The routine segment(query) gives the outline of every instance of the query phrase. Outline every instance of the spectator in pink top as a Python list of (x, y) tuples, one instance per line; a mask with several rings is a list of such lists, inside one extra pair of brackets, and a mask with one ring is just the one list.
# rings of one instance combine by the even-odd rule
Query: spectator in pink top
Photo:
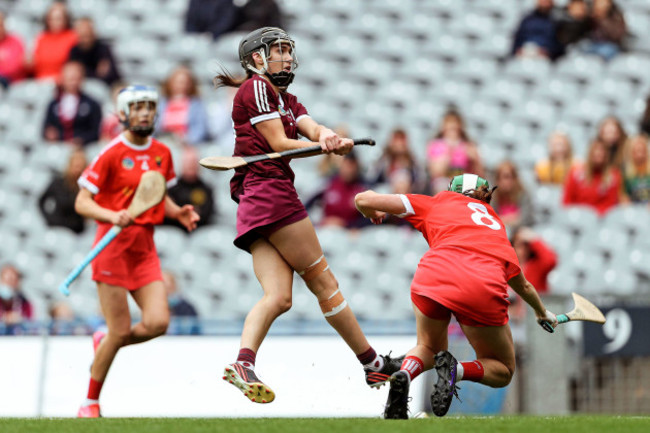
[(44, 20), (45, 28), (36, 38), (31, 67), (33, 76), (37, 79), (49, 79), (58, 80), (60, 74), (64, 64), (67, 62), (70, 51), (77, 42), (77, 35), (71, 28), (71, 19), (64, 3), (54, 1), (47, 12)]
[(180, 66), (173, 71), (163, 85), (162, 90), (163, 97), (159, 103), (159, 116), (156, 127), (157, 135), (169, 134), (181, 144), (195, 145), (206, 141), (208, 137), (207, 113), (204, 105), (199, 95), (198, 82), (190, 69), (184, 66)]
[(24, 46), (20, 38), (15, 35), (7, 33), (5, 26), (5, 14), (0, 10), (0, 86), (7, 87), (13, 82), (23, 78), (25, 70)]
[(456, 110), (450, 110), (444, 115), (440, 129), (433, 140), (427, 145), (427, 169), (430, 181), (430, 189), (433, 194), (446, 190), (450, 180), (454, 176), (468, 172), (483, 176), (483, 169), (477, 146), (469, 137), (465, 129), (463, 118)]

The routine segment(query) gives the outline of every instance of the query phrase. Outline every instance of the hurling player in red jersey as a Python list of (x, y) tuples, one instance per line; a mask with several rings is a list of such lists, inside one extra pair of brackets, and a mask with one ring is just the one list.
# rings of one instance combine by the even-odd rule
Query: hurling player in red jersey
[[(108, 328), (107, 334), (99, 331), (92, 336), (95, 353), (87, 398), (79, 410), (78, 417), (100, 417), (99, 394), (115, 355), (121, 347), (150, 340), (165, 333), (169, 322), (169, 310), (159, 262), (153, 238), (154, 225), (161, 224), (165, 216), (178, 220), (189, 231), (195, 230), (199, 217), (190, 204), (179, 208), (167, 195), (160, 204), (148, 210), (134, 220), (126, 210), (132, 199), (142, 173), (151, 170), (160, 171), (165, 177), (169, 188), (176, 180), (170, 150), (162, 143), (152, 138), (158, 95), (154, 87), (135, 85), (124, 88), (117, 96), (117, 112), (126, 130), (108, 144), (82, 174), (78, 182), (80, 187), (75, 206), (77, 212), (85, 217), (95, 219), (98, 226), (95, 243), (115, 224), (125, 228), (92, 262), (93, 279), (97, 284), (99, 300)], [(131, 295), (142, 312), (142, 321), (132, 326), (126, 294)]]
[[(378, 225), (388, 213), (405, 219), (423, 234), (430, 247), (419, 263), (411, 287), (417, 330), (417, 345), (407, 353), (400, 370), (392, 375), (390, 391), (384, 414), (384, 418), (407, 418), (407, 401), (410, 381), (424, 371), (435, 367), (439, 378), (431, 395), (432, 409), (437, 416), (445, 415), (456, 392), (456, 381), (470, 380), (494, 387), (505, 387), (510, 381), (515, 369), (515, 358), (513, 342), (508, 320), (508, 285), (532, 307), (541, 326), (550, 333), (557, 324), (556, 316), (546, 309), (533, 286), (527, 281), (520, 268), (516, 254), (509, 241), (503, 223), (489, 204), (493, 191), (486, 180), (472, 173), (453, 177), (448, 189), (433, 196), (384, 194), (366, 191), (356, 195), (355, 203), (362, 214)], [(477, 359), (470, 362), (459, 362), (447, 351), (448, 343), (447, 329), (453, 313), (476, 353)]]
[[(237, 361), (225, 367), (224, 379), (236, 386), (253, 402), (269, 404), (275, 397), (274, 392), (259, 380), (254, 371), (256, 354), (273, 321), (291, 307), (293, 272), (298, 272), (317, 299), (327, 321), (342, 337), (364, 367), (368, 386), (381, 386), (399, 367), (399, 363), (386, 356), (378, 355), (368, 342), (346, 301), (324, 256), (314, 228), (293, 184), (294, 174), (287, 159), (276, 159), (238, 168), (231, 181), (231, 196), (238, 204), (236, 246), (251, 253), (254, 271), (263, 289), (264, 294), (247, 315), (242, 332), (240, 350)], [(354, 145), (351, 139), (339, 137), (335, 132), (313, 120), (303, 105), (287, 89), (294, 77), (297, 60), (294, 42), (284, 29), (266, 27), (250, 32), (239, 44), (239, 57), (247, 76), (240, 80), (224, 72), (214, 79), (217, 86), (239, 87), (233, 102), (232, 117), (236, 134), (234, 155), (241, 156), (275, 152), (310, 146), (318, 142), (324, 153), (348, 154)], [(299, 134), (311, 141), (298, 141)]]

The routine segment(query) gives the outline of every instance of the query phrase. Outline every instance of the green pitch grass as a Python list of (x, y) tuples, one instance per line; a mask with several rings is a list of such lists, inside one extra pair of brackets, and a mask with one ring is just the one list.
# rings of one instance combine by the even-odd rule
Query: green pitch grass
[(471, 417), (470, 416), (403, 420), (390, 420), (359, 418), (345, 418), (329, 419), (307, 418), (216, 419), (204, 418), (108, 418), (92, 420), (86, 419), (24, 419), (0, 418), (0, 433), (32, 433), (36, 432), (59, 433), (70, 433), (74, 432), (93, 433), (113, 432), (118, 433), (252, 433), (291, 433), (295, 432), (324, 433), (346, 433), (369, 432), (375, 433), (416, 432), (487, 433), (546, 433), (562, 431), (569, 433), (596, 433), (600, 432), (615, 433), (646, 433), (650, 431), (650, 417), (610, 416), (587, 416), (543, 417), (521, 416)]

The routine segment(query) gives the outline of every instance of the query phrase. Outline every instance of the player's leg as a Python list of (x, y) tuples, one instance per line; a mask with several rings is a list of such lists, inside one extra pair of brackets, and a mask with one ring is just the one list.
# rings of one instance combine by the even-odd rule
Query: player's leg
[(253, 402), (262, 403), (268, 403), (274, 400), (275, 396), (274, 392), (259, 379), (254, 371), (257, 352), (273, 322), (277, 317), (290, 309), (292, 296), (293, 271), (275, 248), (266, 239), (259, 239), (250, 246), (255, 274), (263, 289), (263, 296), (253, 307), (246, 317), (241, 338), (240, 351), (236, 362), (225, 367), (224, 379), (236, 386)]
[(120, 348), (129, 341), (131, 329), (131, 318), (128, 307), (127, 298), (127, 290), (121, 287), (98, 282), (98, 296), (108, 331), (96, 348), (94, 359), (91, 368), (90, 382), (86, 401), (82, 405), (78, 413), (78, 417), (95, 417), (100, 416), (98, 401), (102, 387), (115, 356)]
[(269, 241), (279, 252), (292, 269), (296, 270), (316, 297), (327, 321), (341, 336), (355, 354), (366, 370), (366, 383), (371, 386), (380, 386), (388, 380), (391, 374), (399, 369), (399, 363), (386, 356), (378, 355), (370, 345), (362, 331), (352, 311), (348, 306), (336, 279), (328, 266), (314, 228), (309, 217), (281, 228), (269, 235)]
[(416, 321), (417, 345), (408, 351), (401, 365), (400, 370), (392, 375), (389, 393), (385, 407), (384, 419), (408, 419), (408, 398), (410, 382), (423, 372), (432, 368), (434, 364), (434, 354), (441, 350), (446, 350), (448, 343), (447, 331), (451, 316), (451, 312), (436, 302), (423, 296), (412, 294), (413, 306)]
[(438, 380), (431, 395), (431, 403), (434, 414), (442, 417), (447, 413), (453, 397), (457, 391), (457, 381), (468, 380), (494, 387), (503, 387), (509, 384), (515, 369), (515, 362), (514, 347), (509, 325), (499, 326), (475, 326), (469, 325), (458, 318), (464, 333), (475, 351), (477, 359), (472, 361), (464, 362), (458, 362), (449, 351), (441, 351), (435, 357), (435, 365), (438, 376)]
[(170, 317), (168, 302), (166, 292), (162, 281), (158, 280), (147, 284), (139, 289), (130, 292), (137, 305), (140, 307), (142, 314), (142, 320), (132, 327), (130, 337), (126, 344), (135, 344), (147, 341), (164, 334), (168, 328)]
[[(462, 379), (467, 380), (473, 380), (492, 387), (506, 387), (510, 382), (515, 370), (515, 353), (511, 330), (508, 324), (496, 327), (481, 327), (469, 326), (461, 324), (462, 329), (468, 340), (476, 352), (477, 360), (471, 363), (461, 363), (465, 370)], [(477, 362), (481, 364), (483, 372), (481, 378), (472, 378), (467, 376), (467, 369)]]

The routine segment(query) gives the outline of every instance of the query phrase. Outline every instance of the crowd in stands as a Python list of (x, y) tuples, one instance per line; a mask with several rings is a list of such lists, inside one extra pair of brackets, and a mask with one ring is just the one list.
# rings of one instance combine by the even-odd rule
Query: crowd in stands
[[(521, 175), (524, 168), (511, 159), (503, 159), (492, 170), (483, 163), (487, 149), (480, 138), (469, 135), (461, 108), (451, 106), (436, 122), (426, 144), (414, 146), (408, 128), (395, 124), (388, 137), (378, 137), (382, 150), (377, 159), (366, 165), (354, 152), (345, 157), (329, 155), (318, 160), (321, 188), (314, 194), (303, 198), (317, 226), (337, 226), (354, 231), (370, 225), (358, 214), (353, 202), (355, 194), (371, 187), (383, 192), (435, 194), (446, 189), (451, 177), (468, 171), (488, 178), (497, 187), (492, 204), (506, 225), (527, 276), (542, 293), (548, 291), (547, 276), (557, 262), (557, 255), (531, 228), (539, 223), (530, 188), (548, 185), (562, 190), (562, 204), (591, 206), (601, 217), (616, 206), (632, 203), (650, 204), (650, 165), (649, 161), (650, 97), (637, 131), (626, 130), (617, 117), (606, 116), (592, 133), (587, 152), (575, 155), (571, 135), (560, 129), (549, 132), (547, 155), (534, 164), (535, 185), (525, 184)], [(53, 2), (42, 20), (44, 26), (26, 52), (25, 43), (5, 25), (7, 14), (0, 10), (0, 89), (22, 80), (51, 80), (57, 85), (43, 116), (42, 137), (53, 146), (68, 146), (72, 150), (67, 163), (61, 160), (62, 172), (54, 176), (39, 198), (39, 207), (48, 226), (67, 228), (76, 233), (83, 233), (87, 224), (74, 210), (78, 176), (88, 162), (84, 148), (97, 142), (107, 143), (123, 130), (116, 115), (83, 90), (86, 80), (100, 81), (114, 98), (129, 79), (120, 72), (111, 45), (98, 34), (90, 17), (71, 18), (64, 2)], [(178, 204), (192, 204), (201, 217), (200, 226), (220, 223), (215, 191), (201, 176), (198, 164), (199, 147), (223, 136), (231, 129), (228, 109), (222, 107), (216, 118), (201, 97), (201, 83), (189, 65), (178, 64), (161, 84), (155, 136), (182, 152), (178, 183), (168, 193)], [(569, 0), (560, 8), (551, 0), (537, 0), (535, 8), (523, 17), (514, 32), (510, 54), (515, 57), (543, 57), (554, 61), (571, 52), (598, 56), (609, 61), (626, 49), (628, 32), (621, 8), (612, 0)], [(215, 40), (232, 31), (246, 31), (264, 25), (286, 25), (275, 1), (190, 0), (186, 16), (185, 32), (210, 33)], [(13, 265), (4, 264), (0, 277), (0, 325), (5, 333), (17, 333), (16, 323), (32, 318), (32, 307), (20, 290), (21, 274)], [(180, 294), (173, 273), (165, 273), (171, 311), (180, 316), (196, 316), (196, 310)], [(65, 303), (53, 303), (49, 310), (52, 319), (70, 320), (76, 316)], [(402, 220), (392, 216), (386, 223), (410, 227)], [(338, 129), (341, 136), (353, 136), (349, 130)], [(82, 326), (73, 332), (85, 332)], [(193, 327), (189, 333), (201, 332)]]

